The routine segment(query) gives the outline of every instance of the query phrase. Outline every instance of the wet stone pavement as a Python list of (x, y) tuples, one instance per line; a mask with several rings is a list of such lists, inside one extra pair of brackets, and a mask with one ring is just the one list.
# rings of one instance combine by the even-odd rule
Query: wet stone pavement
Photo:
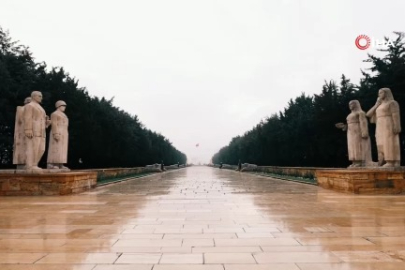
[(249, 174), (206, 167), (193, 167), (168, 172), (97, 188), (89, 192), (71, 196), (33, 197), (0, 197), (0, 270), (150, 270), (314, 270), (373, 269), (396, 270), (405, 269), (405, 196), (364, 196), (338, 193), (313, 186)]

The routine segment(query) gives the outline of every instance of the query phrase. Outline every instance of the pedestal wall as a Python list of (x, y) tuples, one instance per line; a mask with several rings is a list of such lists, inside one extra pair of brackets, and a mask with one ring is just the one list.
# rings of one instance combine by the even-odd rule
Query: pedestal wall
[(316, 176), (318, 185), (324, 188), (342, 192), (360, 194), (396, 194), (405, 193), (405, 172), (402, 170), (394, 171), (371, 169), (362, 169), (360, 170), (346, 169), (340, 170), (316, 170)]
[(22, 196), (45, 195), (64, 195), (78, 193), (88, 190), (95, 187), (97, 182), (97, 172), (78, 172), (70, 172), (48, 173), (38, 174), (16, 173), (12, 174), (8, 173), (0, 173), (0, 196)]

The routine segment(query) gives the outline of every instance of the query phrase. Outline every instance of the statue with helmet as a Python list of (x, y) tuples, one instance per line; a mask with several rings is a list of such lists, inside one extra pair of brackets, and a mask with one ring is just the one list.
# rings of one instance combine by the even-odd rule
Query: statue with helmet
[(56, 110), (51, 115), (51, 129), (50, 133), (48, 154), (47, 161), (47, 169), (55, 169), (70, 170), (62, 164), (67, 164), (68, 146), (68, 126), (69, 120), (64, 112), (67, 105), (64, 101), (60, 100), (55, 103)]

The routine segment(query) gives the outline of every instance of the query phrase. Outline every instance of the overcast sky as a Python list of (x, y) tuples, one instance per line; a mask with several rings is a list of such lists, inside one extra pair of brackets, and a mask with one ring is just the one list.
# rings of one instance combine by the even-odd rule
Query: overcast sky
[(353, 41), (362, 33), (380, 40), (385, 36), (393, 36), (392, 31), (405, 31), (405, 1), (349, 0), (306, 0), (263, 1), (175, 0), (112, 1), (0, 0), (0, 26), (10, 31), (12, 38), (30, 47), (37, 61), (44, 61), (50, 66), (63, 66), (93, 96), (110, 98), (115, 96), (114, 104), (132, 114), (136, 114), (145, 126), (166, 136), (175, 147), (186, 154), (190, 162), (209, 162), (213, 154), (229, 143), (232, 138), (249, 130), (261, 120), (283, 109), (289, 100), (304, 92), (308, 94), (320, 93), (324, 80), (338, 80), (343, 73), (356, 84), (361, 76), (360, 69), (370, 65), (362, 62), (369, 53), (376, 53), (376, 47), (363, 51), (358, 49)]

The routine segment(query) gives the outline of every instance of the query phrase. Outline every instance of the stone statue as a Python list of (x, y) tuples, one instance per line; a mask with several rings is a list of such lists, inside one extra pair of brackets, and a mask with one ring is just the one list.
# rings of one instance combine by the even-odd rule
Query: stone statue
[(237, 171), (241, 171), (242, 170), (242, 166), (241, 161), (240, 159), (238, 163), (238, 167)]
[(241, 166), (242, 170), (241, 168), (241, 171), (253, 171), (257, 170), (257, 167), (259, 167), (255, 164), (243, 163)]
[(346, 118), (347, 124), (338, 123), (334, 126), (345, 131), (347, 130), (347, 140), (349, 160), (353, 162), (348, 168), (355, 167), (361, 167), (369, 165), (371, 166), (372, 162), (371, 151), (371, 146), (369, 134), (368, 129), (368, 123), (365, 112), (362, 109), (360, 104), (358, 100), (350, 100), (349, 105), (351, 112)]
[(370, 117), (370, 122), (376, 124), (376, 138), (378, 154), (378, 165), (385, 167), (400, 167), (400, 146), (399, 133), (401, 132), (400, 113), (399, 104), (395, 101), (391, 91), (389, 88), (383, 88), (379, 90), (377, 102), (367, 113), (367, 117)]
[[(17, 169), (24, 169), (26, 161), (26, 155), (25, 153), (26, 149), (25, 136), (23, 122), (24, 106), (18, 106), (16, 111), (15, 128), (14, 136), (13, 159), (13, 164), (17, 165)], [(31, 98), (27, 97), (24, 101), (24, 105), (25, 105), (31, 102)]]
[(25, 153), (26, 163), (26, 170), (31, 171), (37, 171), (39, 172), (43, 170), (37, 166), (45, 150), (46, 128), (49, 126), (50, 122), (44, 110), (40, 104), (42, 101), (42, 93), (38, 91), (33, 91), (31, 95), (31, 102), (24, 106), (23, 117), (23, 122), (25, 135), (26, 149)]
[(68, 118), (64, 112), (66, 108), (66, 103), (60, 100), (55, 103), (56, 111), (51, 114), (51, 128), (49, 142), (48, 156), (47, 160), (48, 166), (47, 164), (48, 169), (60, 169), (69, 170), (63, 164), (67, 163), (68, 149)]

